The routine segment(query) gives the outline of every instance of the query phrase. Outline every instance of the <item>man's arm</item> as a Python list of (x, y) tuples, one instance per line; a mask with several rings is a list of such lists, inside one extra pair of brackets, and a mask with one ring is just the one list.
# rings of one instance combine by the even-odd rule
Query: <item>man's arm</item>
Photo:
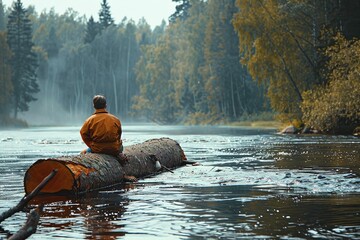
[(122, 131), (122, 127), (121, 122), (119, 119), (118, 122), (119, 120), (118, 125), (119, 123), (118, 131), (120, 142), (121, 142)]
[(89, 134), (88, 128), (88, 124), (85, 122), (80, 131), (80, 136), (81, 134), (82, 139), (86, 145), (90, 148), (91, 148), (91, 143), (92, 141)]
[[(119, 123), (118, 128), (118, 132), (120, 145), (120, 149), (124, 149), (123, 148), (122, 145), (123, 147), (122, 137), (121, 139), (122, 133), (122, 127), (121, 122), (118, 118), (117, 121), (118, 119), (118, 125)], [(121, 150), (119, 151), (124, 151), (122, 150)]]

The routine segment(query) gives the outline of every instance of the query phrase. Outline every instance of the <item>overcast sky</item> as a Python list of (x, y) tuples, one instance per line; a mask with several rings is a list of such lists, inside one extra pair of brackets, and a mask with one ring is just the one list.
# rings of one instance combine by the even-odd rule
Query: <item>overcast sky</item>
[[(170, 15), (175, 12), (175, 8), (176, 4), (171, 1), (173, 0), (106, 0), (110, 6), (111, 13), (116, 23), (118, 23), (125, 17), (132, 19), (137, 23), (140, 18), (144, 17), (149, 24), (153, 27), (160, 25), (163, 19), (167, 22)], [(98, 14), (102, 0), (22, 0), (23, 5), (26, 9), (30, 5), (34, 5), (37, 12), (40, 13), (45, 10), (48, 12), (53, 6), (56, 13), (63, 14), (68, 8), (72, 8), (81, 15), (85, 15), (88, 19), (92, 14), (95, 20), (98, 20)], [(3, 4), (7, 7), (11, 6), (14, 0), (2, 0)]]

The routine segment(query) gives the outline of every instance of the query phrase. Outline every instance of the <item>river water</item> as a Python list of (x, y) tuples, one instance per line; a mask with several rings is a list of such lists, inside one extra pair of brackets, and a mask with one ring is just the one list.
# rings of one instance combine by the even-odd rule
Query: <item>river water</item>
[[(200, 166), (187, 166), (149, 178), (140, 180), (137, 184), (130, 184), (88, 194), (81, 197), (41, 197), (32, 202), (32, 207), (41, 202), (45, 203), (37, 231), (30, 239), (255, 239), (360, 239), (360, 138), (351, 136), (297, 135), (278, 135), (274, 129), (260, 129), (229, 127), (200, 127), (137, 125), (125, 125), (123, 129), (124, 146), (130, 145), (154, 138), (169, 137), (179, 142), (189, 160), (198, 162)], [(85, 146), (79, 136), (79, 127), (35, 127), (19, 130), (0, 130), (0, 213), (16, 205), (24, 195), (23, 178), (28, 167), (37, 160), (50, 157), (78, 154)], [(5, 239), (20, 228), (26, 222), (26, 212), (19, 212), (1, 223), (0, 237)]]

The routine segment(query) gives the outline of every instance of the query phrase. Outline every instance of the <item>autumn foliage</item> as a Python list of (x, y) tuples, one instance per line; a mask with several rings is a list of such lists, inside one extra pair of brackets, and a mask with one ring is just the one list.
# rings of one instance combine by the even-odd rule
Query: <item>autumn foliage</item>
[[(327, 1), (289, 0), (285, 1), (273, 0), (236, 0), (239, 12), (235, 14), (233, 24), (239, 35), (240, 51), (244, 56), (241, 61), (247, 68), (252, 77), (261, 84), (266, 85), (272, 108), (277, 113), (280, 120), (284, 122), (296, 122), (300, 125), (306, 125), (322, 132), (337, 133), (351, 133), (359, 123), (359, 98), (360, 85), (359, 70), (359, 40), (347, 40), (360, 35), (357, 25), (356, 13), (360, 8), (360, 3), (351, 1)], [(332, 40), (335, 32), (342, 32), (336, 35)]]
[(310, 126), (323, 132), (338, 133), (352, 133), (357, 126), (360, 126), (360, 40), (346, 40), (341, 34), (337, 34), (334, 38), (335, 44), (326, 49), (325, 54), (329, 59), (327, 66), (328, 72), (327, 77), (328, 83), (308, 91), (304, 94), (304, 102), (302, 103), (303, 117), (305, 123)]

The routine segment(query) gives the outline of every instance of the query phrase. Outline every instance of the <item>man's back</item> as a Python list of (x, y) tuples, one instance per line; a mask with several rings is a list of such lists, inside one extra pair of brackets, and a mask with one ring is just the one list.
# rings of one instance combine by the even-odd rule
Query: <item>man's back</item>
[(121, 124), (119, 119), (113, 115), (109, 113), (104, 110), (105, 111), (96, 111), (96, 113), (89, 117), (86, 121), (89, 130), (93, 141), (101, 143), (102, 142), (114, 142), (120, 138), (121, 132)]
[(121, 137), (122, 132), (121, 127), (121, 123), (119, 119), (113, 115), (108, 113), (105, 108), (106, 106), (106, 99), (100, 95), (95, 96), (93, 101), (94, 103), (95, 113), (88, 118), (84, 123), (80, 131), (81, 136), (83, 140), (89, 148), (90, 151), (94, 153), (103, 153), (113, 155), (118, 155), (121, 151), (122, 144)]

